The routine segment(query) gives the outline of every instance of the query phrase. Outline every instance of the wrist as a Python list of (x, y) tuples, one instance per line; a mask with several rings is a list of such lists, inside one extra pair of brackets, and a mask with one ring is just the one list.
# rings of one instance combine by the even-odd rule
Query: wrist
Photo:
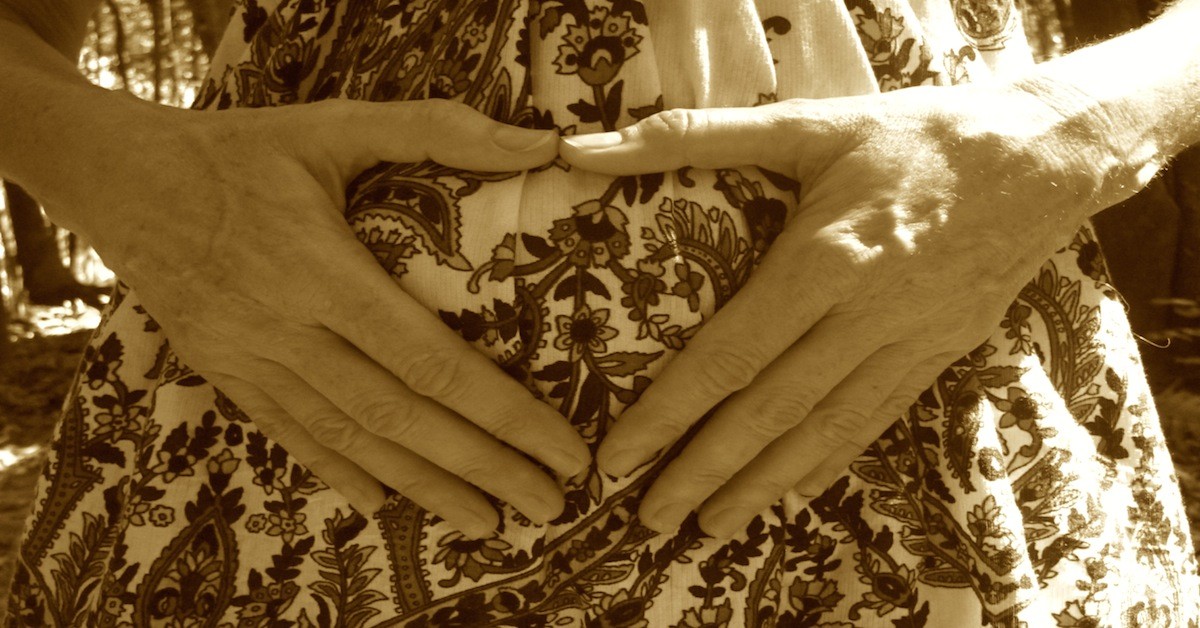
[(1075, 183), (1070, 188), (1079, 198), (1088, 216), (1125, 199), (1144, 187), (1167, 159), (1154, 135), (1146, 132), (1145, 122), (1137, 119), (1135, 109), (1121, 99), (1101, 99), (1074, 81), (1036, 72), (1014, 81), (1006, 87), (1012, 91), (1032, 97), (1037, 106), (1048, 112), (1051, 120), (1043, 128), (1043, 136), (1038, 140), (1057, 153), (1067, 165), (1063, 171)]
[(88, 215), (94, 205), (92, 200), (109, 189), (118, 188), (138, 171), (155, 167), (155, 144), (167, 136), (183, 111), (143, 101), (127, 93), (86, 86), (71, 86), (70, 90), (46, 99), (43, 105), (30, 107), (4, 122), (14, 127), (15, 140), (0, 160), (4, 176), (22, 185), (45, 207), (48, 216), (53, 222), (92, 238), (91, 225), (105, 222), (104, 217)]
[(1095, 212), (1129, 197), (1145, 186), (1163, 165), (1187, 146), (1200, 142), (1200, 112), (1195, 94), (1200, 93), (1200, 42), (1192, 33), (1194, 23), (1200, 19), (1200, 0), (1183, 0), (1157, 20), (1133, 32), (1039, 65), (1027, 74), (1010, 80), (1006, 86), (1033, 95), (1061, 117), (1055, 134), (1085, 157), (1081, 165), (1097, 179)]

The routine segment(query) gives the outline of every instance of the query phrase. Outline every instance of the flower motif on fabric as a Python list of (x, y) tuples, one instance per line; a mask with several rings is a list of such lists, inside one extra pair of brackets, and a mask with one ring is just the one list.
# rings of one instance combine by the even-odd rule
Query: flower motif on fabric
[(915, 573), (906, 565), (899, 565), (894, 571), (883, 567), (878, 559), (868, 559), (872, 566), (867, 568), (859, 568), (864, 575), (859, 580), (872, 587), (854, 607), (864, 607), (875, 611), (880, 617), (898, 608), (910, 607), (913, 602), (915, 580)]
[(553, 342), (556, 349), (569, 351), (570, 361), (578, 361), (585, 350), (593, 354), (603, 353), (608, 350), (606, 342), (618, 336), (618, 331), (607, 324), (610, 313), (608, 309), (598, 309), (594, 311), (587, 305), (583, 305), (571, 316), (559, 315), (556, 319), (558, 334)]
[(131, 416), (125, 412), (123, 407), (115, 407), (112, 412), (101, 412), (96, 415), (97, 426), (93, 432), (95, 436), (107, 436), (112, 440), (118, 440), (127, 432), (137, 432), (142, 428), (136, 416)]
[(975, 505), (967, 514), (967, 528), (976, 539), (981, 542), (988, 538), (1004, 538), (1007, 534), (1003, 526), (1003, 517), (994, 497), (988, 494), (983, 503)]
[(629, 253), (630, 238), (626, 229), (627, 217), (618, 209), (599, 200), (593, 200), (574, 206), (574, 216), (555, 220), (550, 238), (575, 266), (603, 268), (613, 260), (619, 260)]
[(688, 609), (684, 611), (682, 620), (672, 628), (726, 628), (733, 616), (732, 604), (728, 597), (718, 606), (707, 606), (696, 609)]
[(246, 519), (245, 528), (252, 533), (258, 533), (263, 531), (266, 529), (267, 525), (266, 515), (257, 512)]
[(440, 582), (445, 586), (454, 586), (464, 574), (471, 581), (478, 582), (486, 572), (484, 565), (503, 562), (506, 558), (504, 552), (512, 546), (502, 539), (494, 538), (473, 540), (467, 538), (458, 531), (454, 531), (439, 539), (438, 544), (439, 548), (433, 559), (433, 564), (441, 564), (454, 574), (450, 580)]
[(488, 39), (488, 34), (487, 25), (479, 21), (475, 21), (468, 25), (461, 34), (462, 40), (467, 46), (473, 48), (478, 46)]
[(170, 483), (179, 476), (194, 476), (193, 466), (197, 460), (196, 456), (184, 448), (177, 451), (160, 450), (156, 454), (157, 463), (149, 469), (153, 473), (160, 474), (164, 483)]
[(837, 583), (832, 581), (808, 581), (797, 578), (789, 588), (788, 592), (792, 606), (808, 616), (815, 615), (832, 611), (845, 596), (838, 592)]
[(168, 623), (164, 625), (194, 625), (187, 621), (212, 609), (213, 603), (218, 596), (222, 571), (221, 558), (214, 554), (211, 547), (200, 543), (194, 550), (186, 552), (165, 575), (160, 584), (160, 588), (154, 593), (154, 615), (158, 618), (168, 618), (175, 619), (177, 623)]
[(675, 268), (675, 274), (678, 281), (672, 288), (672, 292), (677, 296), (686, 299), (690, 310), (694, 312), (699, 311), (700, 297), (700, 290), (704, 283), (704, 275), (691, 270), (689, 265), (685, 263), (676, 263)]
[(603, 612), (599, 616), (598, 626), (602, 628), (649, 628), (649, 624), (645, 617), (646, 607), (646, 600), (632, 596), (628, 589), (622, 589), (614, 595), (606, 595), (600, 602), (600, 606)]
[(292, 543), (295, 537), (306, 535), (309, 531), (304, 523), (306, 515), (302, 513), (295, 513), (284, 510), (267, 515), (266, 520), (267, 525), (266, 533), (271, 536), (279, 536), (285, 543)]
[(886, 7), (881, 11), (869, 0), (845, 0), (863, 48), (882, 91), (886, 92), (915, 85), (944, 83), (946, 79), (931, 67), (934, 57), (933, 51), (923, 38), (915, 37), (905, 16), (893, 12), (893, 7)]
[(175, 518), (174, 509), (169, 506), (159, 504), (150, 509), (148, 514), (148, 518), (151, 524), (157, 527), (166, 527), (172, 524)]
[(884, 64), (893, 56), (898, 53), (900, 38), (904, 33), (904, 17), (893, 14), (891, 8), (887, 8), (881, 13), (876, 13), (872, 16), (862, 13), (855, 13), (854, 22), (864, 49), (870, 62), (874, 65)]
[(783, 201), (766, 196), (762, 182), (749, 180), (736, 170), (720, 170), (718, 174), (717, 189), (722, 192), (733, 206), (743, 211), (751, 230), (752, 239), (757, 252), (762, 253), (772, 244), (782, 231), (787, 217), (787, 206)]
[(219, 473), (227, 475), (232, 475), (238, 467), (240, 462), (229, 448), (224, 448), (219, 454), (209, 459), (206, 463), (206, 467), (210, 475), (215, 475)]
[(612, 15), (608, 7), (600, 6), (591, 9), (586, 22), (568, 27), (555, 62), (559, 74), (567, 75), (576, 74), (587, 84), (593, 86), (605, 85), (615, 78), (626, 61), (639, 53), (638, 45), (643, 39), (632, 26), (629, 15)]

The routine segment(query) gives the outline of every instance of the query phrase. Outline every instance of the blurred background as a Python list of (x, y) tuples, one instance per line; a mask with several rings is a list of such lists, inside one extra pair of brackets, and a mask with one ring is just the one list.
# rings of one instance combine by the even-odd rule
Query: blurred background
[[(85, 241), (48, 223), (35, 200), (7, 181), (0, 196), (0, 590), (11, 577), (11, 555), (17, 543), (51, 431), (89, 334), (96, 324), (114, 278)], [(1184, 489), (1196, 540), (1200, 538), (1200, 365), (1200, 147), (1194, 147), (1170, 164), (1140, 195), (1103, 213), (1095, 221), (1114, 283), (1125, 298)], [(232, 0), (104, 0), (93, 20), (80, 60), (80, 70), (93, 82), (106, 88), (127, 90), (144, 99), (174, 106), (190, 105), (230, 16)], [(1015, 0), (1023, 12), (1026, 32), (1040, 61), (1132, 29), (1149, 19), (1153, 0)]]

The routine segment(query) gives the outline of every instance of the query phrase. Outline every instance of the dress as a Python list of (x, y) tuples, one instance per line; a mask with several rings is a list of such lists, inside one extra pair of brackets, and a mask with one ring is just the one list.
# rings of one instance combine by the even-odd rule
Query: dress
[[(178, 359), (133, 292), (121, 285), (90, 345), (63, 413), (21, 548), (10, 604), (12, 622), (31, 625), (460, 626), (718, 627), (731, 626), (1195, 626), (1200, 589), (1181, 498), (1131, 332), (1090, 230), (1083, 229), (1033, 276), (987, 342), (954, 364), (827, 492), (807, 505), (791, 494), (726, 543), (702, 534), (693, 514), (676, 535), (657, 535), (636, 521), (638, 498), (679, 445), (631, 477), (614, 480), (594, 470), (558, 481), (568, 490), (563, 516), (539, 527), (497, 499), (504, 527), (495, 539), (470, 541), (399, 495), (374, 517), (366, 519), (263, 435), (236, 406)], [(336, 97), (375, 100), (453, 97), (506, 122), (573, 133), (619, 128), (667, 107), (749, 106), (794, 97), (825, 97), (964, 81), (1031, 62), (1013, 3), (999, 0), (241, 0), (195, 109), (271, 106)], [(594, 448), (615, 420), (711, 314), (736, 293), (796, 207), (800, 185), (783, 175), (750, 168), (613, 178), (553, 166), (536, 172), (483, 174), (423, 164), (381, 164), (361, 174), (348, 189), (346, 219), (362, 241), (403, 287), (575, 425)]]

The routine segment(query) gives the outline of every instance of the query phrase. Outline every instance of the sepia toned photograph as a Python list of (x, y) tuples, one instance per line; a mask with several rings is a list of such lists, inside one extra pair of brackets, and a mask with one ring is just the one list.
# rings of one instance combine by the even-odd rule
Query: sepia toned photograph
[(1200, 619), (1200, 0), (0, 0), (0, 625), (16, 627), (793, 628), (1185, 628)]

